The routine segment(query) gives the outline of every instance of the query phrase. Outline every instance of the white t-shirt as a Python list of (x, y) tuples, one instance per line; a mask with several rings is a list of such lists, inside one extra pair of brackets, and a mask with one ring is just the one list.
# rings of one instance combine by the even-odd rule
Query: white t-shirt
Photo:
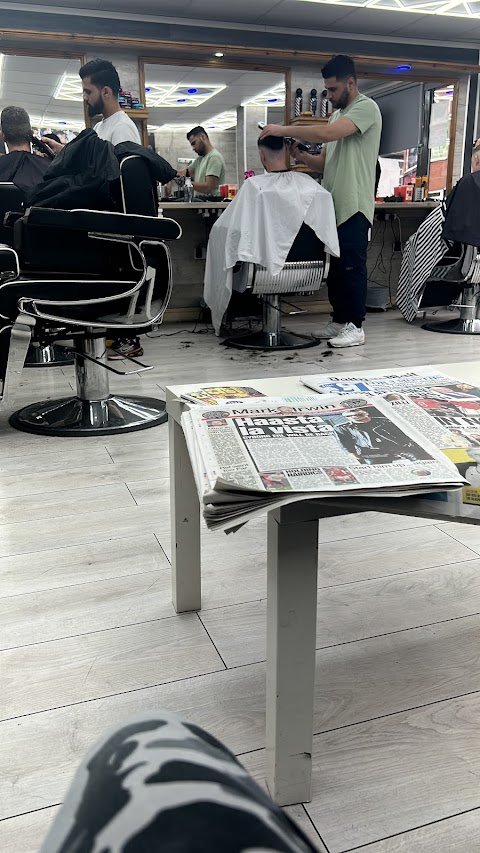
[(94, 126), (95, 131), (101, 139), (110, 142), (114, 145), (129, 141), (141, 144), (139, 132), (135, 124), (130, 117), (120, 110), (109, 117), (101, 121)]

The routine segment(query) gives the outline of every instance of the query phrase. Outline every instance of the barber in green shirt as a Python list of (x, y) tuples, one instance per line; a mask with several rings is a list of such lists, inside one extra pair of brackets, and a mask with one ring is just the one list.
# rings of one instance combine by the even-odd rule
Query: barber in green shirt
[(206, 131), (202, 126), (196, 126), (186, 134), (193, 151), (199, 156), (189, 164), (186, 171), (180, 172), (179, 175), (188, 175), (192, 178), (195, 194), (209, 195), (218, 193), (218, 187), (225, 182), (225, 161), (220, 152), (213, 147)]
[[(365, 336), (362, 324), (365, 318), (367, 287), (367, 251), (369, 231), (374, 218), (376, 169), (379, 150), (382, 122), (380, 110), (373, 100), (360, 94), (357, 85), (357, 76), (353, 61), (349, 56), (337, 55), (322, 70), (327, 96), (335, 110), (327, 124), (301, 127), (302, 139), (308, 142), (324, 143), (321, 154), (313, 155), (300, 151), (294, 144), (292, 151), (295, 158), (323, 176), (323, 186), (332, 193), (335, 208), (341, 257), (331, 259), (328, 287), (329, 300), (333, 309), (331, 322), (314, 334), (319, 338), (328, 340), (329, 347), (359, 346), (365, 343)], [(298, 136), (299, 128), (294, 126), (266, 125), (260, 136)]]

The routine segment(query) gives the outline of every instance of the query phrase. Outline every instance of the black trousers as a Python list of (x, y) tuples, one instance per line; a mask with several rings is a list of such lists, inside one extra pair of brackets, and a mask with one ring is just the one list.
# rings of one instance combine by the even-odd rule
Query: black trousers
[(365, 310), (367, 290), (367, 256), (368, 236), (370, 224), (363, 213), (358, 212), (338, 227), (338, 234), (340, 250), (340, 258), (331, 258), (330, 272), (328, 279), (328, 296), (332, 309), (332, 318), (335, 323), (347, 323), (351, 322), (360, 328), (365, 317)]

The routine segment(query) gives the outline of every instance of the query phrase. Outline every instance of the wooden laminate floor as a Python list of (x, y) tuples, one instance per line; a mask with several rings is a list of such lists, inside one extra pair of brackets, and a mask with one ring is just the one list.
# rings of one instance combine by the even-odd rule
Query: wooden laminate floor
[[(239, 537), (203, 531), (204, 605), (201, 613), (176, 616), (171, 603), (167, 426), (125, 436), (88, 439), (40, 438), (11, 430), (6, 412), (0, 420), (0, 853), (35, 853), (57, 810), (77, 764), (99, 735), (132, 714), (166, 707), (187, 715), (225, 741), (257, 778), (263, 777), (266, 556), (265, 519), (250, 522)], [(313, 802), (288, 809), (322, 853), (475, 853), (480, 850), (480, 528), (370, 513), (320, 523), (320, 548), (314, 762)], [(436, 335), (403, 323), (396, 312), (369, 317), (365, 347), (333, 352), (322, 346), (295, 354), (254, 354), (221, 348), (212, 334), (193, 334), (177, 326), (163, 327), (161, 337), (145, 339), (145, 355), (156, 369), (140, 378), (113, 378), (112, 388), (161, 397), (166, 384), (220, 380), (476, 360), (480, 345), (478, 338)], [(73, 369), (24, 370), (18, 405), (71, 393)], [(295, 318), (298, 331), (315, 329), (320, 318)]]

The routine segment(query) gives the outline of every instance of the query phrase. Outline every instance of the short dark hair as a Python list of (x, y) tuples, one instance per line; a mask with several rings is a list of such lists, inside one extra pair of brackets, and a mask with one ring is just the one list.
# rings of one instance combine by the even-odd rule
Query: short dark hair
[(357, 82), (357, 75), (354, 62), (353, 62), (352, 58), (346, 55), (335, 55), (322, 69), (322, 75), (324, 79), (335, 78), (338, 80), (344, 80), (351, 77)]
[(79, 74), (82, 80), (87, 77), (91, 79), (92, 84), (99, 88), (107, 87), (111, 88), (113, 96), (118, 96), (120, 88), (120, 81), (118, 73), (113, 64), (108, 60), (96, 58), (83, 65), (80, 69)]
[(32, 135), (32, 131), (30, 118), (27, 112), (22, 107), (8, 106), (1, 111), (0, 121), (1, 129), (7, 143), (16, 145), (30, 142)]
[(258, 137), (258, 148), (262, 147), (267, 149), (271, 151), (281, 151), (285, 146), (285, 137), (267, 136), (263, 138)]
[(189, 140), (191, 136), (197, 136), (201, 134), (204, 134), (209, 139), (208, 134), (204, 128), (204, 127), (200, 126), (196, 126), (190, 130), (186, 135), (186, 138)]

